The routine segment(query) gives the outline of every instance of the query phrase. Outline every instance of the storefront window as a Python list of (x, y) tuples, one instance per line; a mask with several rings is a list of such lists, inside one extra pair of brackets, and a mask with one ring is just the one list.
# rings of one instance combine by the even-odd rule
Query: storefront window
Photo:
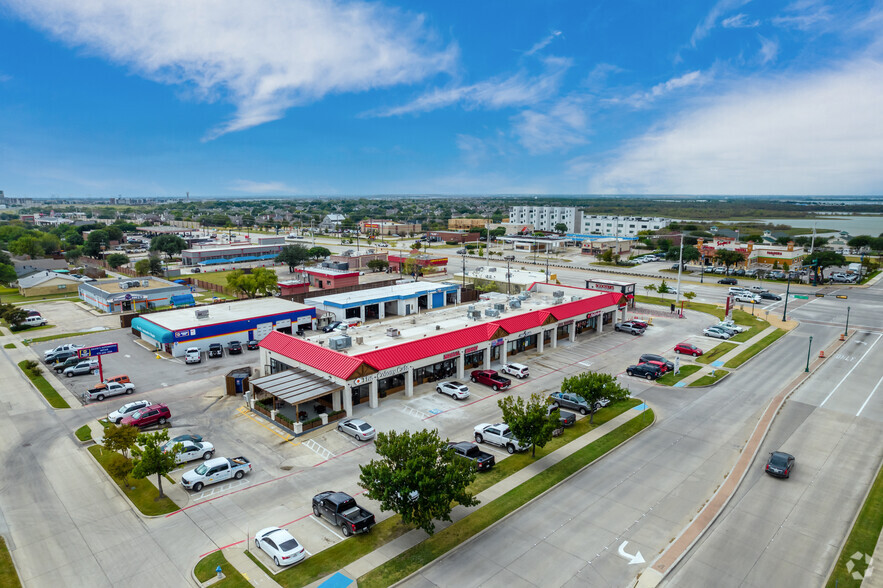
[(378, 387), (379, 396), (383, 398), (390, 394), (403, 390), (405, 386), (405, 374), (400, 374), (379, 380)]
[(464, 358), (464, 365), (466, 369), (475, 367), (483, 365), (484, 359), (485, 350), (480, 350), (472, 353), (466, 354)]
[(271, 358), (270, 363), (270, 373), (273, 374), (288, 370), (292, 367), (284, 363)]

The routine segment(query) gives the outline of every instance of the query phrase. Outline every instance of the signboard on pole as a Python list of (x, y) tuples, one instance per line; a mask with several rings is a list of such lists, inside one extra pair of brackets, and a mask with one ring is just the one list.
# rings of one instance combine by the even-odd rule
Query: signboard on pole
[(77, 354), (80, 359), (84, 359), (92, 357), (97, 357), (98, 361), (99, 375), (100, 381), (104, 381), (103, 376), (103, 369), (101, 357), (106, 354), (116, 353), (119, 351), (117, 343), (107, 343), (95, 346), (82, 348), (77, 351)]

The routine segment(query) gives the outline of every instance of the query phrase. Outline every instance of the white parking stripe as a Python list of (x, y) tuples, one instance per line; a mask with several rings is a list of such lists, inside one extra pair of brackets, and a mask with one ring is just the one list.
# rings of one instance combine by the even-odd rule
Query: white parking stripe
[(871, 398), (883, 382), (883, 376), (881, 378), (876, 385), (859, 410), (856, 414), (857, 418), (861, 414), (865, 407), (867, 405)]
[(858, 366), (870, 352), (883, 335), (878, 335), (873, 344), (870, 345), (865, 353), (838, 383), (820, 404), (819, 407), (823, 407), (825, 404), (840, 386)]
[(309, 517), (325, 528), (340, 539), (344, 541), (344, 537), (335, 532), (331, 526), (327, 525), (314, 515), (313, 515)]

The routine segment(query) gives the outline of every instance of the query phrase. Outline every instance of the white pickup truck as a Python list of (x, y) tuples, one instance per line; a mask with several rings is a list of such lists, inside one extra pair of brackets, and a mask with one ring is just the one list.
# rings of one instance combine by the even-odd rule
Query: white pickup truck
[(252, 465), (246, 457), (226, 458), (221, 457), (208, 460), (193, 470), (183, 474), (181, 481), (183, 487), (198, 492), (206, 485), (233, 479), (240, 479), (246, 474), (252, 472)]
[(477, 443), (488, 443), (503, 447), (511, 454), (519, 451), (526, 450), (527, 446), (522, 445), (512, 434), (508, 426), (504, 424), (491, 424), (483, 423), (475, 427), (474, 432), (474, 438)]
[(134, 384), (127, 383), (108, 382), (101, 387), (88, 390), (82, 394), (83, 400), (96, 400), (101, 401), (108, 397), (132, 393), (136, 390)]

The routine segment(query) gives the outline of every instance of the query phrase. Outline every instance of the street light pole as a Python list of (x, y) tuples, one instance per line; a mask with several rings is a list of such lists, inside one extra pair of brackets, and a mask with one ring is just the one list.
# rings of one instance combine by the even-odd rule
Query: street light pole
[(790, 290), (790, 282), (791, 280), (789, 272), (786, 290), (785, 302), (782, 319), (784, 323), (786, 321), (787, 307)]
[(461, 254), (462, 258), (463, 286), (465, 289), (466, 281), (466, 269), (465, 262), (467, 250), (463, 248), (457, 251), (457, 253)]
[(704, 282), (705, 265), (704, 262), (704, 254), (701, 255), (700, 277), (700, 283), (703, 284)]
[(807, 361), (806, 365), (805, 372), (809, 372), (809, 365), (811, 353), (812, 339), (814, 338), (811, 336), (809, 336), (809, 343), (808, 348)]
[(514, 255), (504, 257), (507, 263), (507, 295), (511, 295), (511, 280), (510, 263), (515, 259)]
[(848, 335), (848, 330), (849, 316), (851, 307), (849, 305), (847, 308), (847, 312), (845, 328), (843, 333), (844, 337)]

